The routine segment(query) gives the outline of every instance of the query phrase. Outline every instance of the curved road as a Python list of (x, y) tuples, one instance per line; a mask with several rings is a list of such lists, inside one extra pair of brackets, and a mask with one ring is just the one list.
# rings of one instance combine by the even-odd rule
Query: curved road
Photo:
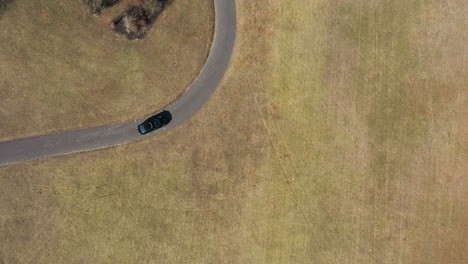
[(173, 117), (171, 123), (164, 128), (143, 136), (137, 131), (137, 125), (148, 117), (119, 124), (102, 126), (76, 130), (53, 134), (15, 140), (0, 143), (0, 165), (15, 162), (84, 151), (98, 149), (126, 143), (162, 133), (180, 124), (192, 116), (205, 104), (220, 82), (229, 63), (235, 40), (236, 32), (236, 11), (235, 0), (214, 0), (215, 8), (215, 31), (212, 46), (207, 60), (198, 77), (184, 94), (171, 104), (164, 108), (170, 111)]

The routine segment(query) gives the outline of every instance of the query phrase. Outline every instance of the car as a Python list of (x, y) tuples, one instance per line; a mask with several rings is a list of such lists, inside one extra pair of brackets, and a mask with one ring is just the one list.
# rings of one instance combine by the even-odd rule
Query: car
[(142, 123), (138, 126), (138, 131), (143, 135), (153, 131), (161, 128), (169, 124), (172, 119), (172, 116), (170, 112), (166, 110), (163, 111), (147, 119)]

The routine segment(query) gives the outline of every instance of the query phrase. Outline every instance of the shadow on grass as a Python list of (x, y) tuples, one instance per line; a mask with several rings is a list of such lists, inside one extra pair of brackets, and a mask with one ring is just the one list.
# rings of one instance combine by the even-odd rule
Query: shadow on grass
[(101, 14), (102, 10), (106, 8), (111, 7), (122, 1), (120, 0), (82, 0), (83, 3), (87, 10), (92, 14)]
[(15, 0), (0, 0), (0, 18), (1, 18), (3, 14), (8, 7), (8, 5), (14, 1)]
[(111, 7), (119, 3), (120, 2), (122, 1), (120, 0), (106, 0), (108, 1), (103, 1), (103, 3), (102, 7), (105, 8)]

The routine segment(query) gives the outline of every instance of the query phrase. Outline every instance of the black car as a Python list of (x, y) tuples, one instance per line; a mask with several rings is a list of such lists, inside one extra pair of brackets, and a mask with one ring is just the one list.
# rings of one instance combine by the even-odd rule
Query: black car
[(141, 124), (138, 127), (138, 131), (143, 135), (163, 127), (167, 125), (172, 119), (172, 116), (170, 112), (166, 110), (163, 111), (151, 117), (146, 120)]

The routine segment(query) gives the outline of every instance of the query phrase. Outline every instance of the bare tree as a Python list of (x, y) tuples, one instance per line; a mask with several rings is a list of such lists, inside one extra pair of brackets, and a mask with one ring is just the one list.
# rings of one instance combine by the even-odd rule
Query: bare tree
[(152, 25), (167, 6), (171, 4), (174, 0), (139, 0), (138, 5), (129, 5), (128, 9), (121, 15), (117, 17), (113, 20), (113, 29), (117, 32), (127, 36), (128, 39), (143, 39), (146, 35)]

